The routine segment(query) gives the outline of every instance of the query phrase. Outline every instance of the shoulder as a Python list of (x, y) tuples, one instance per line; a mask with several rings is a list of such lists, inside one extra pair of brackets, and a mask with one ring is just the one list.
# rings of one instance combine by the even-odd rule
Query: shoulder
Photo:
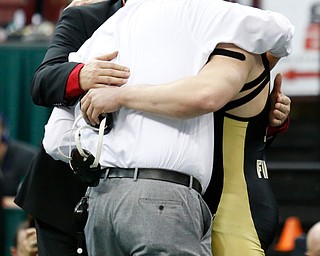
[(61, 18), (66, 17), (73, 16), (90, 17), (96, 17), (107, 16), (108, 13), (110, 9), (110, 5), (109, 1), (103, 1), (101, 2), (84, 6), (77, 6), (66, 8), (63, 12)]
[(117, 4), (111, 5), (109, 1), (103, 1), (98, 3), (92, 4), (85, 6), (77, 6), (68, 8), (64, 10), (59, 21), (58, 26), (59, 24), (63, 27), (68, 24), (68, 27), (82, 28), (89, 36), (105, 21), (119, 8)]

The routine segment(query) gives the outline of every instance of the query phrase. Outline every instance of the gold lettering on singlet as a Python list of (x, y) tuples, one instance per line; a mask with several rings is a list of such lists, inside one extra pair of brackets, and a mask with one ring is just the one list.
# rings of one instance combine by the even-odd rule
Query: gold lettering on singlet
[(261, 178), (268, 179), (268, 173), (266, 164), (264, 160), (257, 160), (256, 166), (257, 172), (258, 177)]

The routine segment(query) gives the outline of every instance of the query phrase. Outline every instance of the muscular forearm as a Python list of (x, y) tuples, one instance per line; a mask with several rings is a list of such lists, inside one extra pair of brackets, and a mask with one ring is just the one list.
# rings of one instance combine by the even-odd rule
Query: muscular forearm
[(143, 85), (133, 86), (118, 88), (122, 91), (119, 95), (118, 99), (121, 106), (124, 107), (134, 109), (138, 111), (146, 112), (162, 116), (173, 118), (190, 118), (211, 112), (218, 108), (218, 102), (212, 103), (208, 96), (210, 93), (207, 86), (202, 83), (197, 83), (196, 78), (192, 77), (169, 84), (157, 86)]
[[(218, 110), (233, 98), (240, 90), (247, 76), (247, 65), (230, 65), (229, 61), (235, 60), (226, 60), (218, 56), (215, 61), (211, 61), (202, 69), (198, 75), (189, 77), (166, 84), (158, 85), (136, 85), (120, 87), (109, 87), (90, 90), (83, 98), (81, 102), (83, 111), (90, 114), (88, 117), (91, 121), (98, 122), (97, 118), (98, 114), (117, 111), (120, 107), (124, 107), (157, 115), (173, 118), (190, 118)], [(222, 72), (228, 67), (228, 73)]]
[(123, 88), (119, 100), (121, 106), (168, 117), (181, 118), (189, 118), (217, 111), (237, 95), (246, 80), (248, 73), (251, 68), (254, 59), (253, 55), (246, 53), (246, 62), (241, 62), (234, 59), (217, 56), (210, 61), (197, 75), (159, 86), (135, 86)]

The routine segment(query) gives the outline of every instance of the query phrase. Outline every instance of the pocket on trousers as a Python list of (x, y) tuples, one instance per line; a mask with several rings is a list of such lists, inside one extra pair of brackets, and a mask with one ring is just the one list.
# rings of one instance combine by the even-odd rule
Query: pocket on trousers
[(152, 199), (148, 198), (141, 198), (140, 197), (139, 202), (141, 205), (142, 206), (153, 212), (157, 212), (161, 213), (164, 212), (169, 213), (172, 211), (176, 212), (178, 208), (180, 210), (181, 210), (183, 206), (182, 202), (175, 200)]
[(202, 210), (203, 218), (204, 234), (201, 240), (201, 245), (202, 251), (201, 255), (204, 256), (212, 256), (212, 244), (211, 246), (212, 240), (212, 235), (211, 237), (212, 231), (212, 225), (213, 217), (211, 212), (209, 208), (203, 199), (201, 195), (199, 195), (199, 199)]
[[(212, 225), (213, 217), (213, 216), (209, 208), (203, 199), (201, 195), (199, 195), (199, 199), (202, 210), (204, 225), (204, 232), (202, 241), (203, 240), (204, 240), (211, 236)], [(211, 242), (211, 239), (210, 240)]]

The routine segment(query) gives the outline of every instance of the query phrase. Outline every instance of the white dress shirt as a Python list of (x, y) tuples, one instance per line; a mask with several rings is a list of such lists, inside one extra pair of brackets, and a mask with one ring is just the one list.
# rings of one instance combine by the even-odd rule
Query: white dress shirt
[[(291, 50), (291, 45), (294, 28), (285, 16), (280, 14), (219, 0), (129, 0), (126, 5), (104, 23), (83, 45), (78, 52), (70, 54), (69, 61), (73, 61), (86, 63), (92, 58), (117, 50), (120, 54), (114, 61), (130, 68), (131, 74), (129, 80), (125, 86), (133, 86), (137, 84), (153, 84), (154, 86), (197, 74), (207, 61), (209, 56), (219, 42), (232, 43), (252, 53), (260, 53), (268, 51), (279, 57), (287, 56)], [(214, 126), (212, 113), (185, 120), (176, 120), (164, 118), (140, 112), (130, 109), (123, 108), (114, 114), (114, 126), (110, 133), (104, 136), (104, 141), (100, 163), (103, 167), (110, 166), (115, 166), (127, 168), (143, 167), (166, 168), (192, 175), (200, 181), (204, 192), (210, 180), (213, 163), (214, 137)], [(86, 129), (81, 132), (81, 146), (95, 155), (97, 146), (98, 134), (90, 129)], [(75, 116), (80, 115), (79, 105), (75, 109)], [(77, 126), (86, 125), (82, 119)]]

